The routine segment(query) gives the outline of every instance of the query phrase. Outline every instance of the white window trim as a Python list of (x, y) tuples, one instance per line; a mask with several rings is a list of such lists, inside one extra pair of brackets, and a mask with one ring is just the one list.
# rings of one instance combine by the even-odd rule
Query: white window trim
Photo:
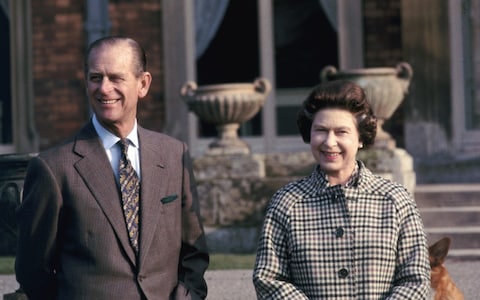
[(462, 7), (463, 1), (450, 0), (448, 9), (450, 24), (449, 30), (450, 42), (451, 83), (452, 119), (452, 141), (455, 152), (460, 153), (464, 156), (478, 155), (480, 152), (480, 130), (467, 130), (465, 120), (466, 109), (465, 104), (465, 87), (464, 64), (468, 61), (464, 56), (464, 43), (462, 31)]
[(10, 30), (11, 34), (10, 41), (10, 45), (12, 84), (12, 116), (13, 144), (4, 145), (0, 149), (0, 153), (27, 152), (34, 152), (38, 151), (38, 138), (35, 128), (34, 107), (33, 76), (32, 34), (31, 25), (31, 4), (30, 0), (18, 0), (10, 2)]

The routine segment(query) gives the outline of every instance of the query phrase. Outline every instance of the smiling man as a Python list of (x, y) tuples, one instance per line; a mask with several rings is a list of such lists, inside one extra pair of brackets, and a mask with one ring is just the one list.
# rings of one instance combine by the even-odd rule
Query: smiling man
[(333, 81), (316, 87), (303, 103), (297, 119), (297, 123), (304, 142), (310, 143), (311, 152), (318, 164), (310, 176), (288, 184), (275, 193), (268, 207), (259, 244), (253, 278), (258, 299), (425, 299), (430, 285), (428, 252), (424, 230), (415, 202), (403, 186), (373, 174), (355, 157), (359, 149), (373, 144), (376, 132), (376, 119), (362, 89), (356, 84), (346, 81)]
[(30, 299), (108, 299), (205, 299), (207, 292), (204, 275), (209, 259), (199, 212), (198, 198), (189, 155), (185, 144), (168, 136), (141, 128), (136, 119), (138, 101), (147, 95), (152, 79), (146, 68), (146, 56), (140, 45), (128, 37), (106, 37), (92, 43), (86, 54), (85, 73), (87, 93), (94, 115), (78, 134), (59, 146), (41, 153), (30, 161), (25, 180), (23, 202), (18, 211), (19, 242), (16, 260), (17, 280)]

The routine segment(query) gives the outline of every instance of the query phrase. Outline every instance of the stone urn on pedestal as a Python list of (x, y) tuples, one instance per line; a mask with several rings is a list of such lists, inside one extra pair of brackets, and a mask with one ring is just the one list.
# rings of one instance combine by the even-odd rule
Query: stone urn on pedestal
[(402, 102), (410, 84), (413, 74), (411, 66), (405, 62), (400, 62), (393, 68), (384, 67), (356, 69), (338, 70), (332, 66), (328, 66), (321, 70), (320, 78), (322, 82), (330, 81), (340, 79), (349, 80), (354, 82), (361, 86), (365, 91), (368, 99), (377, 118), (377, 133), (374, 147), (393, 149), (395, 148), (395, 141), (382, 127), (385, 121), (389, 119)]
[[(237, 131), (241, 123), (248, 121), (260, 111), (271, 89), (269, 81), (263, 78), (258, 78), (252, 83), (232, 83), (198, 86), (194, 81), (188, 81), (181, 87), (180, 94), (190, 110), (194, 112), (201, 120), (215, 125), (219, 135), (209, 146), (205, 154), (197, 157), (192, 161), (198, 190), (200, 207), (207, 241), (211, 253), (250, 253), (256, 250), (256, 243), (262, 218), (261, 217), (268, 198), (264, 196), (265, 186), (265, 168), (263, 159), (258, 155), (251, 153), (249, 144), (239, 138)], [(269, 189), (267, 195), (272, 193)]]
[(393, 68), (385, 67), (338, 70), (332, 66), (328, 66), (321, 70), (320, 76), (321, 82), (344, 79), (354, 82), (361, 86), (365, 91), (367, 98), (371, 105), (373, 111), (377, 118), (377, 132), (375, 142), (372, 148), (360, 150), (357, 155), (373, 172), (393, 180), (402, 184), (412, 193), (416, 184), (416, 177), (413, 166), (413, 158), (403, 149), (397, 148), (395, 141), (382, 127), (385, 121), (389, 119), (402, 102), (407, 91), (413, 75), (413, 71), (409, 63), (404, 62), (400, 62)]
[(186, 103), (189, 109), (195, 113), (200, 119), (216, 126), (218, 133), (218, 138), (210, 144), (206, 154), (212, 155), (235, 154), (250, 154), (250, 149), (249, 145), (238, 137), (237, 131), (241, 123), (248, 121), (257, 114), (262, 107), (271, 89), (270, 82), (264, 78), (258, 78), (252, 83), (230, 83), (199, 86), (193, 81), (189, 81), (184, 84), (179, 93)]

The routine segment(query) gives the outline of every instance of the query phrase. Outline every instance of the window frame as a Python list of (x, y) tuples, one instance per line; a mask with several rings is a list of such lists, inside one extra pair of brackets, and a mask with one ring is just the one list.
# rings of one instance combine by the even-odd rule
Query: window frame
[(477, 156), (480, 152), (480, 129), (468, 129), (465, 120), (467, 111), (466, 102), (468, 101), (466, 92), (470, 90), (470, 86), (467, 77), (472, 74), (466, 74), (468, 69), (466, 64), (471, 64), (471, 57), (465, 57), (468, 52), (466, 48), (472, 42), (463, 34), (466, 24), (463, 15), (466, 12), (462, 9), (469, 1), (464, 0), (460, 1), (449, 0), (449, 7), (448, 11), (450, 23), (449, 33), (450, 41), (451, 86), (452, 112), (452, 141), (455, 151), (463, 156)]
[[(179, 97), (179, 89), (188, 80), (196, 81), (194, 34), (194, 9), (193, 0), (180, 1), (172, 0), (165, 0), (163, 6), (164, 37), (165, 85), (166, 112), (165, 131), (170, 134), (185, 141), (189, 144), (191, 154), (195, 157), (204, 153), (214, 138), (202, 138), (198, 136), (198, 121), (196, 116), (188, 110), (186, 106)], [(276, 89), (274, 71), (273, 14), (273, 0), (257, 0), (258, 9), (259, 37), (260, 76), (270, 80), (272, 89), (261, 111), (263, 135), (256, 137), (242, 137), (250, 146), (253, 153), (263, 153), (305, 151), (309, 149), (308, 145), (304, 144), (299, 134), (295, 136), (278, 136), (276, 125), (276, 102), (277, 94), (283, 92)], [(339, 68), (363, 68), (363, 42), (362, 9), (363, 1), (337, 0)], [(305, 98), (304, 94), (292, 95), (298, 99)], [(285, 91), (292, 96), (291, 91)], [(183, 123), (187, 119), (187, 124)]]

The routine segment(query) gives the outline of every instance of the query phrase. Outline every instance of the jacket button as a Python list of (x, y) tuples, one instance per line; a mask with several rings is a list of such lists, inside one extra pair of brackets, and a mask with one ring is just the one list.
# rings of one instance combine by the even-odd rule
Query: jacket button
[(335, 233), (336, 237), (339, 238), (343, 236), (344, 234), (344, 229), (341, 227), (337, 227)]
[(346, 278), (349, 274), (348, 270), (344, 268), (342, 268), (342, 269), (338, 271), (338, 274), (339, 278)]

